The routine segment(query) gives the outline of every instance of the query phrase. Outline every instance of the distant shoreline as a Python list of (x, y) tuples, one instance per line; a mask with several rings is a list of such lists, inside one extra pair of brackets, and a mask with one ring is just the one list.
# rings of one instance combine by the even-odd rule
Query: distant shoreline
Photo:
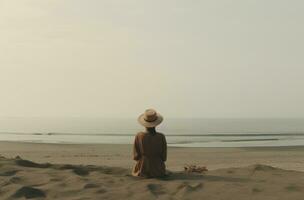
[[(292, 132), (290, 133), (246, 133), (242, 134), (236, 133), (225, 133), (227, 134), (220, 133), (198, 134), (166, 134), (167, 142), (169, 146), (182, 147), (248, 147), (287, 146), (304, 146), (304, 133), (298, 133)], [(104, 133), (100, 134), (62, 133), (57, 132), (47, 133), (18, 133), (14, 132), (6, 133), (2, 132), (0, 135), (0, 141), (23, 142), (29, 143), (58, 144), (132, 144), (134, 139), (135, 134), (110, 134)]]
[[(169, 170), (182, 170), (185, 164), (207, 165), (209, 169), (217, 169), (221, 168), (245, 166), (261, 163), (284, 169), (291, 170), (304, 171), (304, 160), (298, 159), (304, 157), (304, 146), (265, 147), (195, 147), (191, 148), (175, 147), (169, 146), (168, 151), (168, 158), (167, 165)], [(17, 156), (37, 162), (65, 163), (76, 164), (118, 166), (116, 167), (132, 168), (134, 162), (132, 158), (132, 145), (128, 144), (56, 144), (31, 143), (19, 142), (6, 142), (0, 141), (0, 155), (4, 156), (8, 158), (13, 158)]]

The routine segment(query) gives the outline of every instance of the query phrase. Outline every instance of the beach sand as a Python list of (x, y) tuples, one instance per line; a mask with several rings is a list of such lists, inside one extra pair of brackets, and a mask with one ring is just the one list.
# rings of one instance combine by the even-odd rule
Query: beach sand
[[(144, 179), (130, 176), (130, 172), (134, 163), (131, 159), (132, 150), (131, 145), (102, 145), (40, 144), (22, 143), (0, 142), (0, 170), (0, 199), (24, 199), (28, 198), (47, 199), (146, 199), (210, 199), (215, 200), (219, 199), (226, 200), (263, 199), (272, 200), (285, 199), (292, 200), (303, 199), (304, 193), (304, 147), (238, 148), (169, 148), (167, 166), (172, 174), (164, 179)], [(194, 164), (207, 167), (209, 171), (203, 174), (189, 174), (182, 172), (184, 164)]]

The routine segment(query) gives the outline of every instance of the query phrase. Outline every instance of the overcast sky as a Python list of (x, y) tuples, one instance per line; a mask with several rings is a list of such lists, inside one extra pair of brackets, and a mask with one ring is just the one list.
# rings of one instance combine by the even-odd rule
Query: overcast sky
[(223, 118), (256, 117), (304, 117), (304, 1), (298, 0), (155, 0), (0, 0), (0, 117), (14, 117), (135, 117), (146, 108), (154, 107), (166, 117), (219, 117)]

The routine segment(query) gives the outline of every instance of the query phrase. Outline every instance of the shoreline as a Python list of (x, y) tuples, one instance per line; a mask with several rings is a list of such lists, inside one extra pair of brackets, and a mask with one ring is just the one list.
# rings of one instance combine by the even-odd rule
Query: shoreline
[[(25, 141), (12, 141), (0, 140), (0, 144), (6, 143), (17, 144), (27, 144), (50, 145), (77, 145), (81, 146), (83, 145), (87, 146), (106, 145), (115, 145), (120, 146), (120, 145), (124, 146), (124, 145), (128, 146), (132, 146), (132, 144), (120, 144), (112, 143), (114, 144), (108, 143), (73, 143), (53, 142), (45, 142)], [(186, 148), (184, 149), (192, 148), (211, 149), (225, 148), (230, 149), (234, 149), (232, 148), (239, 149), (251, 149), (249, 148), (256, 149), (284, 149), (303, 148), (304, 150), (304, 145), (294, 145), (286, 146), (288, 145), (278, 146), (252, 146), (232, 147), (201, 147), (195, 146), (191, 147), (187, 146), (173, 146), (169, 144), (168, 147), (169, 148)]]
[[(221, 145), (217, 146), (216, 143), (214, 147), (213, 145), (202, 146), (201, 143), (192, 142), (176, 143), (167, 143), (168, 147), (173, 148), (291, 148), (304, 147), (303, 141), (299, 144), (290, 144), (292, 143), (280, 145), (281, 144), (249, 144), (245, 145), (239, 144), (228, 145), (229, 144), (236, 142), (255, 142), (280, 141), (280, 139), (255, 139), (253, 140), (240, 140), (222, 141), (221, 140), (222, 144), (227, 144), (225, 145)], [(134, 144), (132, 142), (124, 143), (125, 142), (119, 143), (115, 143), (103, 142), (105, 143), (97, 142), (70, 142), (48, 141), (42, 141), (25, 140), (21, 141), (15, 140), (0, 140), (0, 143), (24, 143), (35, 144), (56, 145), (109, 145), (130, 145)]]
[[(300, 159), (304, 157), (304, 146), (263, 147), (172, 147), (168, 146), (168, 154), (167, 169), (174, 171), (178, 171), (183, 170), (183, 167), (188, 164), (194, 164), (202, 166), (207, 166), (208, 169), (212, 170), (230, 167), (243, 167), (256, 164), (264, 164), (288, 170), (304, 171), (304, 160)], [(39, 143), (17, 142), (6, 142), (0, 141), (0, 155), (9, 158), (15, 158), (16, 156), (36, 162), (43, 163), (47, 162), (51, 163), (66, 164), (101, 165), (127, 168), (131, 169), (135, 163), (132, 159), (132, 145), (128, 144), (49, 144)]]

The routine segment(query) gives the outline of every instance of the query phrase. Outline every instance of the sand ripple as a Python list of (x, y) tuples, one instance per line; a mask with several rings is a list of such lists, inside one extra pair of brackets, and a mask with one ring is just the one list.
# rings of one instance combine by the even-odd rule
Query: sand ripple
[(210, 171), (205, 174), (186, 174), (182, 172), (173, 172), (170, 176), (163, 179), (145, 179), (130, 176), (130, 170), (125, 168), (86, 165), (63, 165), (46, 163), (41, 164), (19, 158), (11, 159), (0, 157), (0, 199), (60, 199), (67, 200), (76, 199), (80, 200), (91, 199), (185, 199), (204, 199), (208, 200), (231, 199), (237, 200), (250, 199), (272, 199), (280, 200), (287, 199), (298, 200), (303, 199), (304, 189), (304, 174), (301, 172), (284, 170), (264, 165), (252, 165), (247, 167), (237, 168), (222, 169)]

